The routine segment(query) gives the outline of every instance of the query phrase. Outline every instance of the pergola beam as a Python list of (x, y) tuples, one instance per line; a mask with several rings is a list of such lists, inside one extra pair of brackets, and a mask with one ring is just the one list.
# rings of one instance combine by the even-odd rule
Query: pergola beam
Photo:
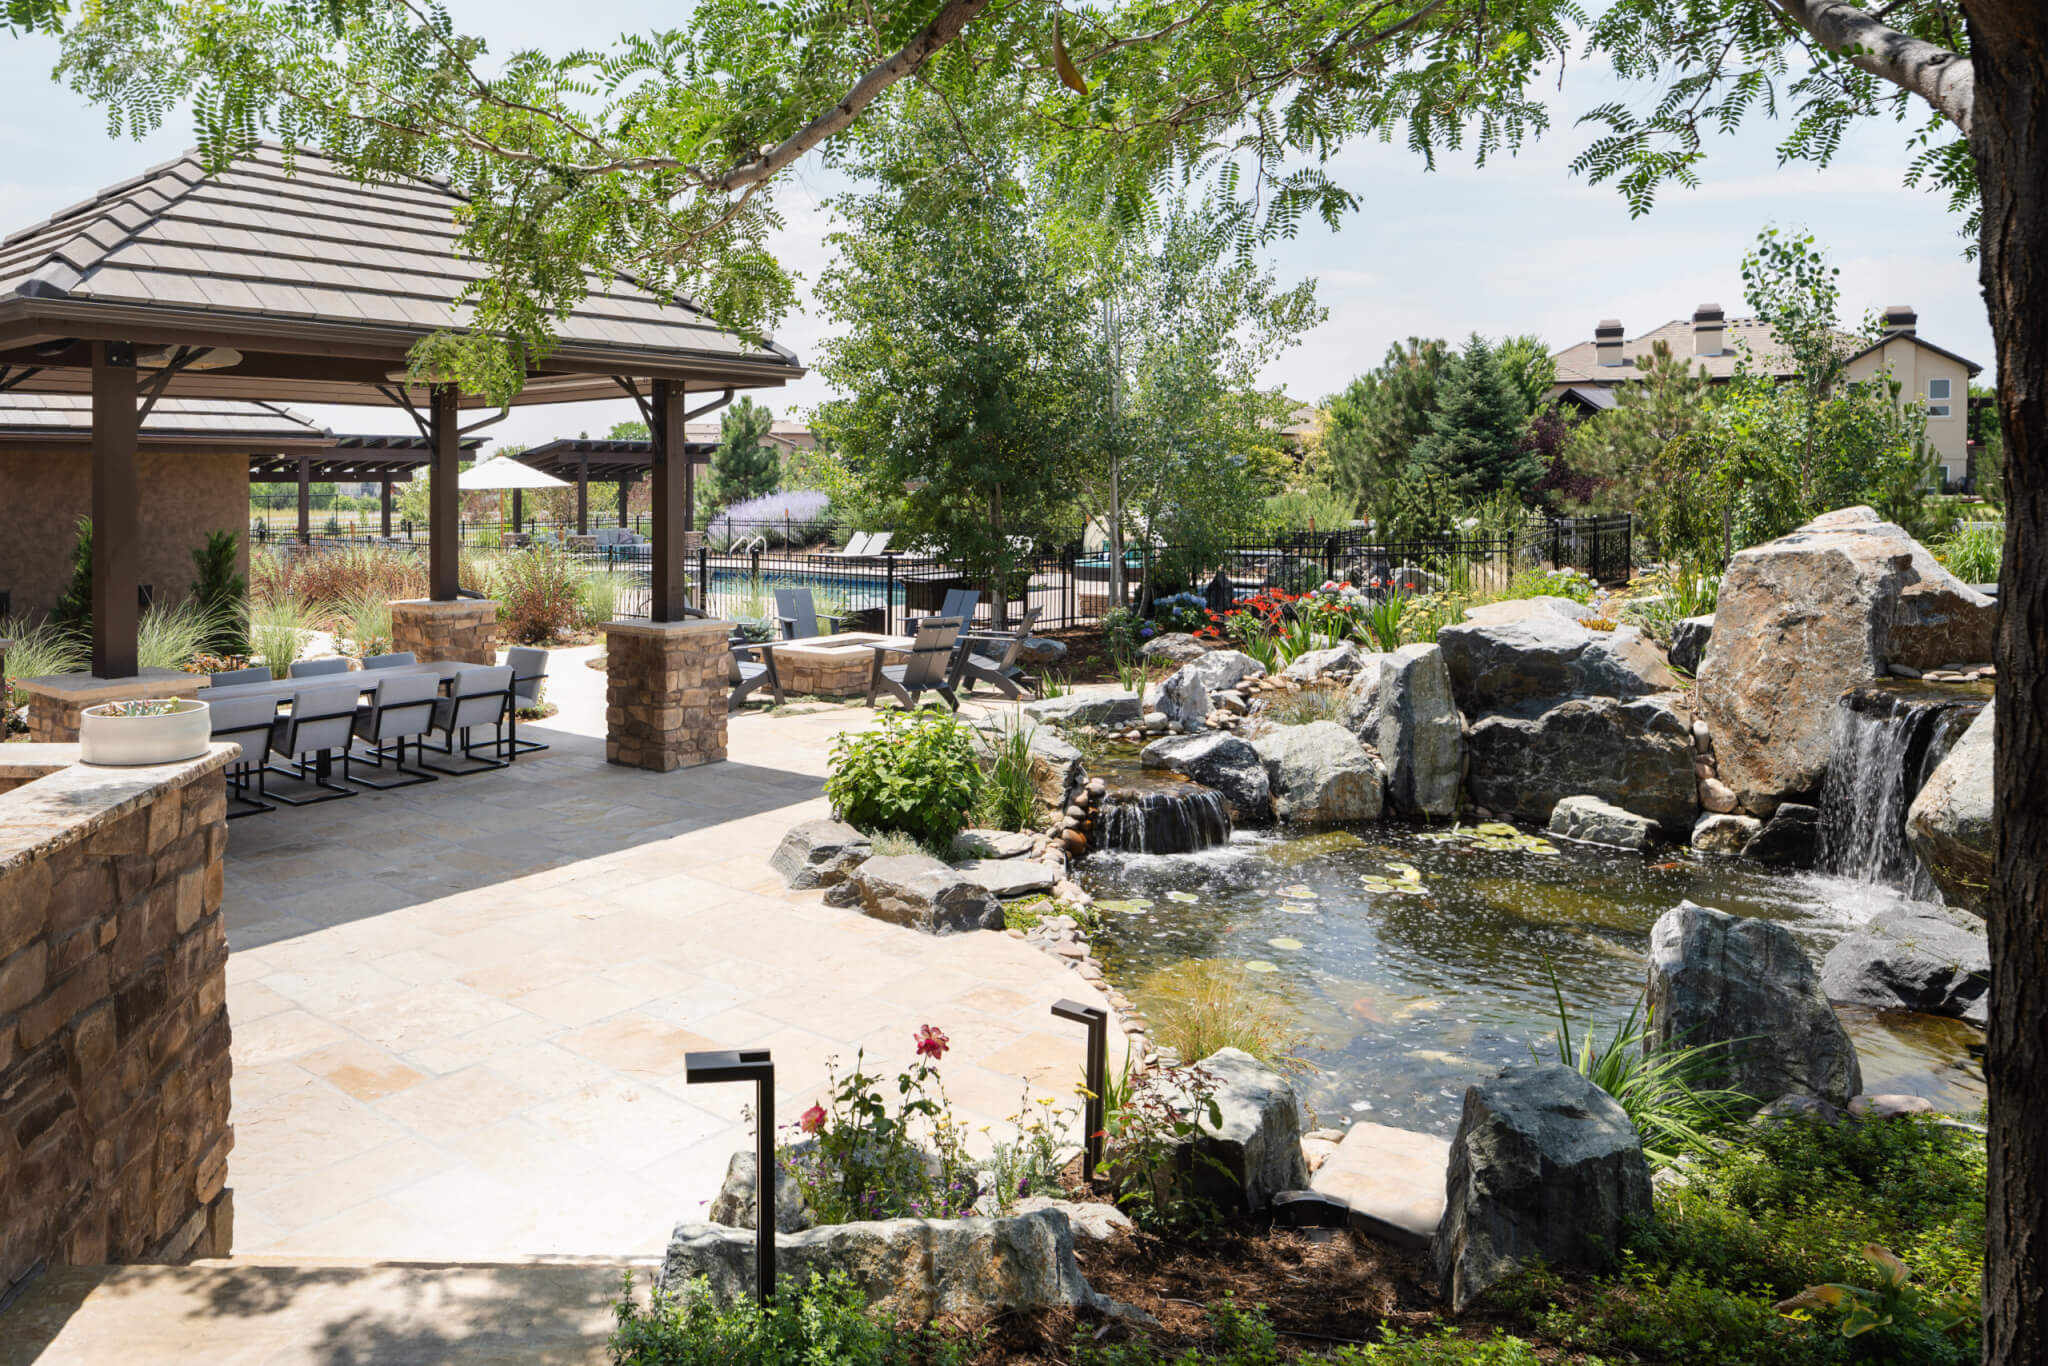
[(105, 680), (138, 675), (139, 571), (138, 385), (133, 346), (122, 342), (96, 342), (91, 345), (92, 412), (91, 473), (93, 608), (91, 655), (92, 675)]

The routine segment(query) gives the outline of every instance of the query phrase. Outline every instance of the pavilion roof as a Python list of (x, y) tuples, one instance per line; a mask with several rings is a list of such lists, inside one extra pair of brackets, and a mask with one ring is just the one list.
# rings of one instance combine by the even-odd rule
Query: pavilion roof
[[(188, 447), (213, 451), (292, 452), (325, 450), (337, 442), (332, 433), (305, 416), (279, 404), (227, 400), (164, 397), (148, 413), (140, 425), (139, 444), (145, 448)], [(0, 446), (16, 448), (54, 445), (87, 445), (91, 435), (91, 402), (88, 395), (9, 392), (0, 393)]]
[[(648, 440), (589, 438), (558, 439), (517, 453), (511, 457), (546, 473), (572, 480), (581, 473), (591, 480), (632, 480), (648, 474), (652, 461), (652, 443)], [(690, 441), (684, 447), (692, 464), (707, 465), (717, 442)]]

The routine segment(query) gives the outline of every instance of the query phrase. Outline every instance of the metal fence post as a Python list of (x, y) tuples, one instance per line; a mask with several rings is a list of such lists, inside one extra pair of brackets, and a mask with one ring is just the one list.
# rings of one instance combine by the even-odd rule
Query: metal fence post
[(708, 547), (700, 543), (698, 554), (698, 586), (699, 596), (697, 604), (698, 609), (710, 616)]
[(895, 634), (895, 577), (896, 565), (894, 552), (886, 552), (883, 556), (885, 565), (883, 634)]

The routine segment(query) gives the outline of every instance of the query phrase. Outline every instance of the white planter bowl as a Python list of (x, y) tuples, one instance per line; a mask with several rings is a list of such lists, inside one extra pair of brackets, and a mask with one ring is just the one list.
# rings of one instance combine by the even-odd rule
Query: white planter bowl
[(80, 720), (81, 761), (104, 766), (140, 766), (181, 762), (202, 756), (207, 750), (211, 729), (208, 703), (194, 699), (172, 699), (174, 710), (161, 715), (127, 716), (107, 714), (107, 707), (120, 704), (101, 704), (83, 709)]

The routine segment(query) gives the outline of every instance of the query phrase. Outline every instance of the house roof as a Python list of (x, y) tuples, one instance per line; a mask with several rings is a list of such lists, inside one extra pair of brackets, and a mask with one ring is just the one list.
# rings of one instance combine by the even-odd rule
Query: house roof
[[(139, 444), (145, 448), (185, 447), (197, 450), (266, 452), (324, 450), (336, 444), (332, 433), (301, 414), (279, 404), (165, 396), (146, 414), (139, 429)], [(0, 393), (0, 444), (15, 448), (87, 444), (91, 435), (91, 403), (89, 395), (8, 392)]]
[[(582, 476), (595, 481), (634, 480), (647, 474), (651, 466), (652, 441), (596, 438), (578, 438), (553, 441), (514, 454), (511, 458), (555, 476), (572, 480)], [(692, 464), (708, 464), (716, 443), (693, 440), (686, 441), (685, 448)]]
[[(1694, 321), (1689, 317), (1670, 321), (1621, 345), (1621, 366), (1601, 366), (1595, 343), (1589, 338), (1554, 354), (1558, 390), (1580, 385), (1609, 385), (1631, 381), (1638, 376), (1637, 358), (1650, 355), (1659, 341), (1711, 379), (1729, 379), (1745, 357), (1751, 366), (1781, 378), (1792, 373), (1792, 367), (1768, 323), (1758, 318), (1727, 318), (1724, 324), (1722, 351), (1711, 355), (1695, 354)], [(1904, 338), (1965, 365), (1974, 376), (1982, 367), (1913, 333)], [(1842, 340), (1859, 347), (1849, 359), (1853, 360), (1899, 338), (1896, 334), (1865, 345), (1859, 338), (1843, 332)]]
[[(245, 353), (238, 367), (178, 374), (168, 392), (180, 395), (362, 403), (380, 401), (377, 389), (413, 343), (437, 331), (467, 327), (472, 313), (456, 297), (485, 272), (455, 250), (462, 197), (438, 181), (363, 182), (323, 157), (300, 154), (288, 172), (282, 150), (269, 144), (213, 176), (192, 151), (0, 241), (0, 364), (47, 367), (29, 383), (47, 391), (85, 391), (84, 346), (62, 347), (68, 338), (229, 347)], [(591, 293), (556, 326), (557, 347), (535, 368), (520, 403), (618, 396), (612, 375), (682, 379), (693, 389), (775, 386), (804, 373), (792, 352), (725, 332), (687, 301), (662, 299), (630, 281), (593, 281)]]

